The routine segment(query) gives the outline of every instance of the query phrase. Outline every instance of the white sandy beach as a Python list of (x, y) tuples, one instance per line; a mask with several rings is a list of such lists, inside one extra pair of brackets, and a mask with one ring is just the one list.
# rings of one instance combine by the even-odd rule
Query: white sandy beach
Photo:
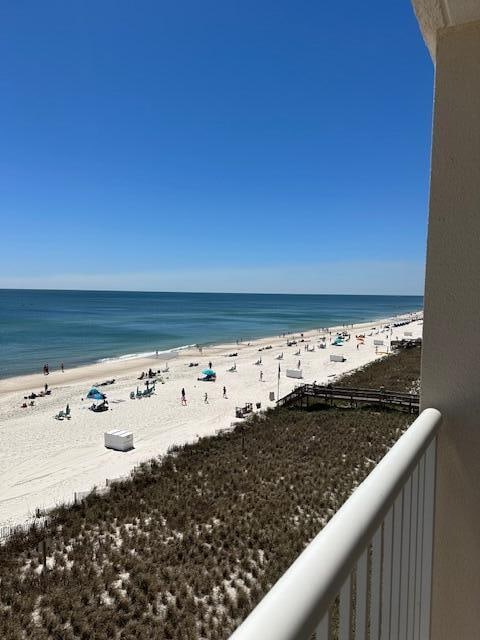
[[(352, 338), (341, 347), (330, 346), (328, 332), (326, 336), (327, 349), (318, 349), (319, 339), (326, 332), (317, 330), (304, 333), (305, 341), (314, 351), (306, 352), (304, 342), (287, 348), (287, 337), (259, 339), (248, 344), (225, 344), (204, 348), (202, 354), (195, 348), (179, 352), (177, 357), (168, 361), (169, 372), (164, 374), (165, 384), (157, 384), (153, 397), (131, 400), (128, 395), (138, 387), (145, 390), (143, 382), (136, 379), (143, 370), (164, 368), (166, 361), (156, 358), (112, 361), (44, 375), (38, 374), (0, 380), (0, 428), (2, 447), (0, 459), (0, 527), (25, 522), (34, 515), (36, 508), (50, 508), (62, 502), (71, 502), (75, 492), (88, 491), (94, 486), (105, 487), (106, 479), (126, 475), (140, 462), (166, 452), (169, 446), (195, 440), (200, 436), (211, 435), (235, 421), (235, 406), (260, 402), (263, 409), (276, 403), (269, 401), (269, 393), (273, 391), (277, 397), (278, 355), (283, 352), (281, 364), (280, 396), (285, 395), (299, 383), (316, 381), (320, 384), (333, 380), (332, 376), (350, 371), (382, 356), (386, 348), (375, 349), (374, 339), (383, 339), (388, 346), (391, 332), (382, 328), (385, 323), (415, 318), (409, 325), (393, 329), (392, 339), (403, 338), (406, 330), (415, 338), (422, 335), (421, 314), (411, 314), (355, 326), (348, 329)], [(116, 428), (128, 429), (134, 433), (134, 450), (123, 453), (104, 448), (104, 432)], [(87, 408), (92, 404), (85, 396), (93, 384), (115, 377), (115, 384), (99, 388), (107, 394), (111, 410), (95, 414)], [(43, 390), (46, 381), (52, 391), (50, 396), (36, 399), (33, 407), (20, 408), (26, 395)], [(200, 382), (197, 378), (210, 361), (217, 374), (217, 382)], [(300, 359), (304, 380), (286, 378), (285, 369), (296, 368)], [(69, 403), (72, 419), (60, 421), (54, 419), (55, 414)], [(330, 353), (345, 355), (345, 362), (330, 362)], [(357, 348), (357, 333), (366, 333), (365, 344)], [(187, 406), (181, 406), (180, 395), (182, 387), (186, 389)], [(237, 370), (234, 374), (227, 371), (235, 361)], [(194, 368), (188, 366), (192, 360), (200, 365)], [(227, 388), (227, 399), (223, 398), (223, 385)], [(270, 344), (271, 350), (257, 351)], [(232, 352), (239, 352), (237, 357), (227, 357)], [(204, 401), (204, 392), (208, 393), (208, 405)], [(253, 364), (261, 357), (262, 366)], [(263, 382), (258, 378), (263, 370)]]

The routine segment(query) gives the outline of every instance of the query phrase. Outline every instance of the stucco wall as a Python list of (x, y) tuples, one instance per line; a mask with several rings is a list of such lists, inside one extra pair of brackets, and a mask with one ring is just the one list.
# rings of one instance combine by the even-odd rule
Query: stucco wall
[(413, 7), (426, 43), (429, 49), (433, 59), (435, 59), (436, 53), (436, 40), (438, 31), (443, 28), (480, 20), (480, 0), (412, 0)]
[(440, 30), (437, 39), (434, 120), (425, 302), (424, 346), (422, 368), (422, 406), (439, 408), (445, 417), (439, 438), (435, 516), (432, 610), (432, 636), (433, 640), (470, 639), (480, 638), (480, 22)]

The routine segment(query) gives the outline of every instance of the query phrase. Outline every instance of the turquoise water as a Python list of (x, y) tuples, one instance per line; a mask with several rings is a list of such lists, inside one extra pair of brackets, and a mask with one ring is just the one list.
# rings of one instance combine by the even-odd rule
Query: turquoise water
[(110, 358), (126, 357), (171, 349), (193, 344), (218, 343), (240, 339), (260, 337), (286, 332), (372, 320), (421, 309), (423, 305), (422, 296), (381, 296), (166, 293), (25, 290), (0, 290), (0, 378), (39, 371), (47, 362), (53, 370), (61, 362), (70, 367)]

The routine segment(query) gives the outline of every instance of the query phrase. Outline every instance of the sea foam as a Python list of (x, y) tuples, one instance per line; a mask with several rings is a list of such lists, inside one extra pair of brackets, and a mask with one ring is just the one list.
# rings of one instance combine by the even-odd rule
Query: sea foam
[(154, 357), (158, 354), (158, 358), (169, 359), (174, 358), (179, 352), (196, 346), (196, 344), (190, 344), (188, 345), (184, 345), (165, 350), (151, 351), (146, 352), (123, 354), (125, 355), (103, 358), (96, 361), (99, 363), (103, 363), (117, 361), (121, 361), (145, 358), (150, 358)]

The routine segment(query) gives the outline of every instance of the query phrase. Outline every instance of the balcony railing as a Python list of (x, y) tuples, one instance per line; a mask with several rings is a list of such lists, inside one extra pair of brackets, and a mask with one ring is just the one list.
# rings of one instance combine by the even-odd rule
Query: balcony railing
[(231, 640), (325, 640), (335, 637), (341, 640), (425, 640), (429, 639), (431, 589), (436, 437), (442, 416), (436, 409), (425, 409), (318, 535), (314, 539), (231, 637)]

